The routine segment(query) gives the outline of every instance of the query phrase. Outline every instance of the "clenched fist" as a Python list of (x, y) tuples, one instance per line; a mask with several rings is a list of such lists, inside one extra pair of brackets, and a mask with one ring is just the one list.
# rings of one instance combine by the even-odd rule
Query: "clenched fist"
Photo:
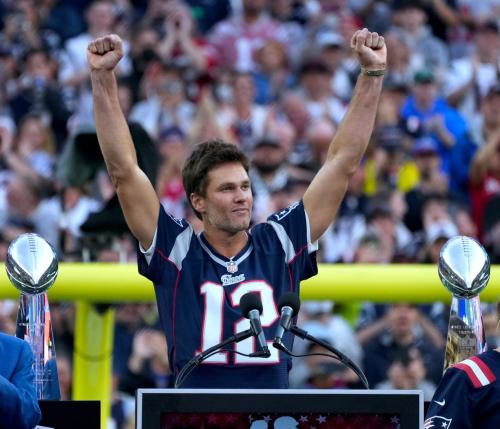
[(123, 43), (121, 39), (118, 35), (113, 34), (98, 38), (89, 43), (87, 50), (87, 58), (91, 70), (106, 70), (110, 71), (114, 69), (123, 56)]
[(383, 36), (381, 36), (375, 32), (371, 32), (365, 28), (364, 29), (356, 31), (352, 37), (351, 42), (351, 47), (354, 51), (359, 63), (361, 67), (370, 70), (378, 70), (385, 69), (386, 65), (387, 54), (386, 45)]

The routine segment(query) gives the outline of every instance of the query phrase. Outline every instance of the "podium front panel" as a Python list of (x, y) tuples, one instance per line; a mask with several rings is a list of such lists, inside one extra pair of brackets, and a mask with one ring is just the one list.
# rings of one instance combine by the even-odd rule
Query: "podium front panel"
[(415, 390), (402, 391), (398, 390), (250, 390), (172, 389), (138, 389), (136, 397), (136, 415), (137, 429), (339, 429), (355, 428), (388, 429), (421, 429), (423, 425), (423, 392)]

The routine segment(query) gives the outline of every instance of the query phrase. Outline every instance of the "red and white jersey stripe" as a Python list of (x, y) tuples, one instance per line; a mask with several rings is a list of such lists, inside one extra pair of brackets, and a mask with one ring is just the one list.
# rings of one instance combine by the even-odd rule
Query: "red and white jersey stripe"
[(490, 384), (497, 379), (486, 363), (482, 361), (478, 356), (474, 356), (472, 357), (452, 366), (455, 368), (465, 371), (475, 388), (479, 388)]

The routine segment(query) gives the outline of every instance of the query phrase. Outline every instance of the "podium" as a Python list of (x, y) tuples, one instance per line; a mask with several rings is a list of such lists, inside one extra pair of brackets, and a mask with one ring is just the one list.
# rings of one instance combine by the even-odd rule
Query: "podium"
[(423, 392), (415, 390), (302, 390), (297, 389), (283, 390), (177, 389), (138, 389), (136, 396), (136, 429), (310, 429), (333, 429), (356, 428), (391, 429), (419, 429), (423, 427), (424, 407)]

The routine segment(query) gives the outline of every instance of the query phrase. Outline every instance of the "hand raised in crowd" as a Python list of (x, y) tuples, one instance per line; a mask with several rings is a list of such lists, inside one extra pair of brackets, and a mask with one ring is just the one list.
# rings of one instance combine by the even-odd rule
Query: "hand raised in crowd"
[(351, 39), (351, 46), (356, 56), (361, 67), (367, 70), (382, 70), (386, 68), (387, 51), (384, 37), (375, 32), (371, 32), (365, 28), (355, 32)]
[(98, 38), (89, 43), (87, 51), (87, 58), (91, 70), (105, 70), (112, 71), (117, 65), (124, 54), (123, 44), (122, 39), (117, 35), (113, 34)]

